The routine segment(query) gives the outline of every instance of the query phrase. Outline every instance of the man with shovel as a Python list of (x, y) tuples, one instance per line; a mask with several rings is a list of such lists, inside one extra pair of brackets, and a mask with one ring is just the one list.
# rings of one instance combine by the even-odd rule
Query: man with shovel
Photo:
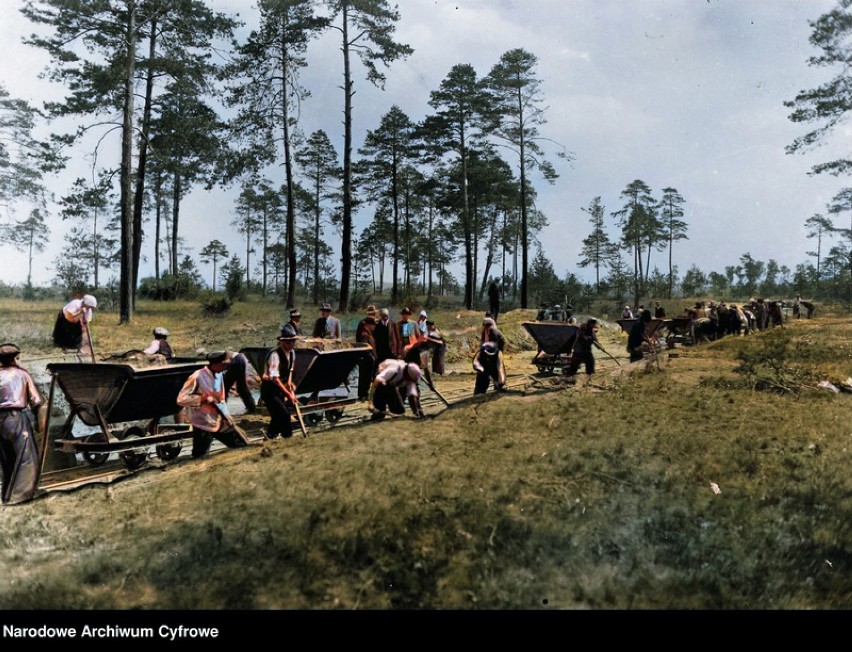
[(298, 400), (295, 395), (295, 386), (293, 382), (293, 373), (295, 365), (295, 354), (294, 349), (297, 336), (296, 331), (289, 324), (285, 324), (278, 339), (278, 347), (271, 351), (267, 357), (261, 383), (261, 397), (270, 414), (270, 422), (266, 432), (266, 437), (272, 439), (279, 437), (288, 438), (292, 436), (292, 424), (288, 404), (298, 411)]
[(210, 352), (207, 356), (208, 365), (193, 373), (187, 380), (178, 395), (177, 403), (189, 412), (189, 420), (193, 427), (193, 437), (192, 458), (199, 458), (208, 455), (214, 437), (230, 448), (244, 447), (249, 443), (245, 435), (234, 422), (228, 412), (226, 401), (227, 395), (225, 391), (224, 372), (228, 368), (229, 358), (227, 351)]

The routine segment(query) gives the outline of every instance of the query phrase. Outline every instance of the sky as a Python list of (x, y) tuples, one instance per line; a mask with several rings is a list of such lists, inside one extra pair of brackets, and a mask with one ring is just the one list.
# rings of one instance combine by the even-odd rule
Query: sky
[[(413, 54), (384, 70), (388, 78), (383, 91), (372, 87), (355, 64), (354, 148), (395, 104), (413, 120), (421, 120), (431, 111), (427, 100), (455, 64), (471, 64), (480, 76), (486, 75), (504, 52), (520, 47), (536, 55), (546, 121), (539, 132), (554, 144), (549, 151), (559, 176), (554, 185), (534, 176), (538, 206), (550, 223), (537, 237), (559, 277), (571, 273), (592, 281), (593, 271), (577, 267), (583, 240), (591, 229), (585, 209), (599, 195), (612, 236), (617, 236), (615, 220), (608, 215), (624, 205), (619, 193), (633, 180), (642, 179), (659, 199), (663, 188), (674, 187), (684, 196), (688, 239), (675, 244), (673, 259), (682, 276), (693, 263), (707, 273), (737, 264), (744, 253), (794, 269), (814, 246), (804, 233), (804, 220), (824, 210), (845, 180), (825, 175), (809, 176), (811, 166), (834, 157), (852, 141), (848, 123), (833, 133), (824, 146), (806, 154), (786, 155), (785, 147), (814, 126), (790, 122), (784, 102), (836, 75), (838, 70), (813, 68), (806, 61), (818, 51), (809, 44), (810, 22), (837, 5), (828, 0), (401, 0), (395, 40), (413, 47)], [(323, 128), (342, 157), (342, 64), (336, 32), (311, 43), (302, 82), (311, 92), (302, 109), (300, 126), (307, 133)], [(48, 63), (46, 55), (19, 42), (33, 28), (18, 12), (24, 0), (2, 0), (0, 79), (12, 96), (36, 103), (61, 97), (61, 87), (37, 76)], [(214, 237), (240, 255), (246, 248), (233, 228), (235, 189), (195, 190), (181, 204), (181, 234), (196, 255)], [(48, 283), (68, 225), (53, 217), (51, 243), (34, 268), (33, 283)], [(26, 279), (26, 258), (5, 246), (0, 249), (0, 282), (19, 283)], [(213, 9), (241, 16), (247, 30), (257, 24), (253, 0), (210, 0)], [(57, 197), (66, 193), (73, 178), (88, 175), (89, 160), (81, 154), (66, 172), (47, 183)], [(143, 243), (143, 277), (153, 272), (151, 239)], [(650, 264), (666, 272), (668, 253), (653, 253)], [(356, 232), (366, 226), (371, 216), (367, 210), (355, 217)], [(574, 158), (566, 163), (554, 155), (563, 146)], [(119, 161), (117, 144), (99, 155)], [(211, 269), (199, 260), (199, 269), (209, 284)], [(339, 252), (339, 239), (329, 232), (328, 242)]]

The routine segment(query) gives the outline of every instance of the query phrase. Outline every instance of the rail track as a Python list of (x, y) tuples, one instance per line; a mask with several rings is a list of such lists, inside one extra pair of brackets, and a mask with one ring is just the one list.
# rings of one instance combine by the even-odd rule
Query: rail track
[[(521, 394), (525, 395), (570, 387), (570, 381), (564, 375), (555, 373), (525, 374), (509, 375), (503, 391), (498, 393), (491, 388), (486, 394), (473, 395), (473, 373), (465, 374), (453, 374), (452, 380), (441, 387), (433, 389), (423, 385), (421, 395), (421, 405), (427, 417), (434, 417), (448, 409), (471, 402), (491, 400), (501, 395)], [(150, 453), (146, 462), (135, 469), (128, 468), (116, 454), (111, 454), (105, 463), (95, 466), (80, 459), (76, 466), (57, 470), (47, 470), (42, 473), (39, 485), (39, 495), (73, 490), (92, 484), (110, 484), (153, 470), (161, 470), (166, 466), (175, 463), (161, 461), (154, 453)], [(307, 426), (308, 436), (357, 425), (369, 421), (372, 414), (366, 402), (351, 404), (336, 421), (323, 420)], [(233, 412), (253, 444), (261, 444), (264, 440), (262, 430), (265, 420), (253, 418), (240, 421), (241, 403), (232, 397)], [(185, 439), (177, 459), (190, 459), (191, 439)], [(215, 456), (229, 449), (215, 441), (210, 454)], [(298, 430), (294, 428), (294, 436), (298, 436)], [(467, 376), (471, 378), (470, 382), (465, 381)]]

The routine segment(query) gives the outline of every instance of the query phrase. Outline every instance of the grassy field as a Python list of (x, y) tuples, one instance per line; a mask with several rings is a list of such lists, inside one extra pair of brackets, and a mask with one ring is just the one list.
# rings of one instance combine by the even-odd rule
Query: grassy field
[[(678, 351), (658, 368), (627, 364), (623, 333), (605, 327), (602, 339), (621, 366), (598, 354), (601, 369), (591, 384), (564, 385), (548, 393), (506, 393), (456, 405), (422, 421), (404, 419), (336, 428), (321, 433), (176, 463), (109, 485), (50, 493), (27, 504), (3, 509), (0, 518), (0, 607), (7, 609), (176, 609), (445, 610), (852, 609), (852, 435), (852, 395), (817, 389), (819, 380), (840, 383), (852, 374), (852, 324), (848, 318), (823, 315), (818, 320), (789, 322), (784, 329)], [(99, 314), (93, 326), (96, 350), (102, 354), (147, 346), (153, 326), (166, 325), (178, 355), (226, 346), (270, 344), (284, 319), (282, 305), (260, 302), (240, 304), (225, 318), (203, 318), (196, 305), (142, 303), (132, 325), (118, 327), (115, 314)], [(48, 338), (57, 306), (0, 301), (4, 339), (16, 341), (32, 359), (50, 354)], [(449, 337), (451, 370), (467, 371), (481, 313), (443, 311), (432, 316)], [(534, 344), (519, 325), (533, 313), (515, 310), (500, 321), (510, 343), (509, 372), (528, 373)], [(442, 383), (473, 383), (473, 376), (457, 372), (437, 381)]]

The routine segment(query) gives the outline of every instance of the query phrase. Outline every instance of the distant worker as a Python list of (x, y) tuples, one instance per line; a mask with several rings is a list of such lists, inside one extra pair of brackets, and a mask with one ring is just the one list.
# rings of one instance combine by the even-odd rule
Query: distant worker
[(549, 307), (549, 303), (541, 303), (536, 316), (536, 321), (548, 321), (550, 314)]
[(332, 310), (330, 303), (323, 303), (320, 309), (321, 316), (315, 321), (311, 337), (329, 339), (341, 339), (341, 326), (339, 320), (331, 316)]
[(371, 354), (362, 358), (358, 364), (358, 399), (364, 401), (368, 398), (370, 386), (375, 372), (376, 358), (376, 341), (374, 335), (376, 324), (377, 311), (375, 305), (368, 305), (365, 317), (357, 324), (355, 338), (357, 343), (365, 344), (369, 346)]
[(377, 421), (382, 420), (387, 416), (387, 412), (399, 415), (405, 414), (405, 407), (403, 401), (406, 400), (416, 418), (420, 419), (425, 417), (420, 404), (420, 394), (418, 384), (422, 374), (420, 367), (416, 364), (402, 361), (389, 359), (384, 361), (379, 365), (378, 372), (372, 384), (372, 402), (373, 414), (370, 420)]
[(575, 341), (572, 349), (571, 360), (569, 364), (568, 375), (575, 376), (582, 362), (585, 366), (585, 372), (590, 380), (595, 371), (595, 360), (593, 352), (593, 347), (605, 352), (597, 337), (597, 333), (599, 329), (597, 320), (594, 318), (589, 318), (586, 323), (581, 324), (576, 335)]
[(500, 309), (500, 289), (496, 281), (492, 281), (488, 288), (489, 306), (489, 311), (491, 314), (493, 319), (497, 322)]
[(473, 365), (476, 375), (474, 394), (484, 394), (493, 380), (496, 391), (503, 391), (506, 381), (506, 374), (501, 352), (495, 342), (484, 342), (474, 358)]
[(802, 300), (800, 296), (797, 296), (795, 301), (793, 305), (793, 315), (797, 318), (801, 318), (801, 308), (804, 307), (807, 312), (807, 318), (810, 319), (814, 316), (815, 308), (814, 304), (810, 301)]
[(666, 319), (666, 313), (664, 308), (659, 301), (655, 301), (655, 308), (654, 317), (660, 319)]
[(224, 380), (224, 373), (229, 364), (227, 351), (218, 351), (207, 354), (208, 364), (188, 377), (178, 396), (177, 403), (189, 412), (189, 420), (193, 427), (193, 435), (192, 458), (200, 458), (208, 454), (214, 438), (230, 448), (244, 447), (248, 442), (236, 426), (228, 413)]
[(427, 322), (428, 316), (427, 312), (425, 310), (421, 310), (418, 317), (416, 324), (420, 337), (424, 337), (427, 336), (428, 330)]
[(622, 312), (621, 319), (633, 319), (634, 315), (632, 310), (629, 305), (625, 305), (623, 310)]
[(630, 362), (642, 360), (644, 356), (644, 350), (652, 344), (646, 333), (646, 328), (652, 318), (651, 314), (649, 310), (644, 310), (636, 321), (632, 326), (628, 335), (627, 350), (630, 357)]
[(397, 324), (401, 347), (400, 357), (404, 357), (407, 350), (418, 341), (418, 329), (416, 323), (411, 321), (410, 317), (412, 313), (409, 307), (403, 307), (400, 312), (400, 318)]
[(295, 308), (290, 310), (289, 315), (289, 321), (287, 322), (295, 331), (298, 336), (304, 336), (303, 328), (301, 322), (301, 312)]
[(76, 292), (73, 299), (64, 306), (57, 316), (53, 333), (54, 346), (67, 350), (74, 350), (80, 359), (95, 362), (90, 329), (89, 325), (93, 317), (93, 311), (97, 306), (97, 300), (93, 295)]
[(295, 367), (295, 344), (297, 337), (294, 329), (286, 324), (277, 340), (278, 346), (268, 354), (266, 361), (261, 383), (261, 397), (270, 414), (270, 422), (266, 432), (266, 438), (273, 439), (279, 437), (288, 438), (292, 436), (292, 423), (288, 405), (294, 407), (297, 400), (293, 378)]
[(153, 331), (154, 338), (148, 347), (142, 351), (145, 355), (169, 361), (173, 358), (173, 352), (172, 348), (167, 340), (169, 336), (169, 331), (163, 327), (156, 327)]
[(34, 437), (38, 425), (44, 430), (44, 418), (40, 419), (38, 424), (32, 410), (43, 406), (43, 401), (29, 372), (18, 366), (17, 361), (20, 350), (14, 343), (0, 344), (0, 467), (2, 471), (2, 504), (17, 504), (33, 499), (37, 487), (39, 468), (39, 458)]
[(373, 330), (373, 336), (375, 341), (376, 359), (376, 370), (381, 362), (386, 359), (395, 359), (400, 357), (403, 346), (400, 340), (399, 330), (396, 323), (390, 319), (388, 308), (382, 308), (380, 311), (380, 317)]

